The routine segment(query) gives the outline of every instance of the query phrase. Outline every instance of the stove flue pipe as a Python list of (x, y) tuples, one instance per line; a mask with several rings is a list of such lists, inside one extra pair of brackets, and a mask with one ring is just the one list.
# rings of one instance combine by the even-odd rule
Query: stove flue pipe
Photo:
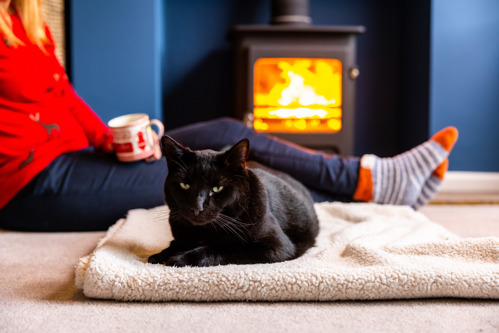
[(309, 15), (309, 0), (272, 0), (271, 8), (271, 12), (272, 16), (271, 24), (288, 25), (309, 25), (312, 21)]

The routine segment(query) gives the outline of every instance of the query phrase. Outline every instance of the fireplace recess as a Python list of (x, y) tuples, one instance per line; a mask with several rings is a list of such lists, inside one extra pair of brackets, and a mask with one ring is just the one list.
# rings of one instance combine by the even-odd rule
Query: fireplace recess
[[(314, 26), (296, 15), (282, 15), (279, 21), (283, 18), (298, 18), (297, 22), (289, 24), (255, 25), (241, 25), (233, 27), (231, 35), (235, 45), (236, 77), (235, 81), (236, 103), (235, 116), (245, 121), (247, 125), (258, 131), (267, 133), (313, 149), (350, 155), (354, 154), (354, 85), (359, 72), (355, 59), (356, 49), (356, 36), (364, 32), (364, 26)], [(304, 87), (307, 92), (301, 94), (306, 96), (296, 96), (296, 87)], [(313, 100), (300, 105), (302, 100), (310, 100), (310, 93), (314, 93)], [(303, 115), (293, 114), (297, 110), (305, 111)], [(299, 70), (305, 71), (302, 76), (295, 74)], [(271, 99), (272, 94), (279, 94), (279, 98)], [(286, 83), (292, 87), (284, 91)]]

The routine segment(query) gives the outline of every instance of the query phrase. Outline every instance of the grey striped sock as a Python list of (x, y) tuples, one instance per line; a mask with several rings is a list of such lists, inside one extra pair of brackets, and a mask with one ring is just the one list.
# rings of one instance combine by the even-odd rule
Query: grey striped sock
[(411, 206), (415, 209), (418, 209), (423, 206), (427, 204), (437, 193), (440, 188), (442, 181), (441, 179), (432, 174), (423, 186), (422, 190), (416, 202)]
[(428, 141), (404, 153), (391, 158), (381, 158), (374, 155), (363, 155), (361, 163), (364, 167), (368, 166), (371, 170), (373, 181), (373, 202), (384, 204), (405, 205), (416, 205), (425, 184), (429, 179), (434, 171), (443, 161), (448, 156), (448, 152), (438, 143), (434, 141)]

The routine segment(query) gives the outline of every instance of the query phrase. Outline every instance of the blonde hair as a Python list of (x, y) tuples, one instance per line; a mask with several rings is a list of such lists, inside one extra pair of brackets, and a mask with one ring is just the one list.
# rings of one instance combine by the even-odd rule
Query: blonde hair
[[(19, 16), (30, 41), (44, 51), (46, 51), (44, 45), (51, 43), (45, 32), (45, 25), (42, 18), (41, 11), (40, 0), (12, 0), (10, 7), (11, 10), (16, 10)], [(8, 12), (3, 10), (2, 9), (0, 17), (0, 30), (7, 42), (15, 47), (25, 44), (13, 33), (11, 21), (7, 20)]]

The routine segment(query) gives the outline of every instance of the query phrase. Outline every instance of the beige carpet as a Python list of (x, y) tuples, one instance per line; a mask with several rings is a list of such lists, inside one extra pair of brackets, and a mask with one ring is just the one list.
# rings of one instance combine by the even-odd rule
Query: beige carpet
[[(178, 302), (152, 303), (104, 301), (88, 299), (74, 287), (74, 268), (78, 260), (92, 251), (98, 240), (104, 236), (104, 232), (78, 233), (34, 233), (0, 232), (0, 332), (88, 332), (139, 331), (148, 332), (161, 331), (186, 332), (409, 332), (499, 332), (499, 302), (490, 300), (448, 299), (428, 299), (389, 301), (294, 302), (234, 302), (200, 303)], [(426, 206), (422, 211), (430, 218), (462, 237), (499, 236), (499, 206), (437, 206)]]

